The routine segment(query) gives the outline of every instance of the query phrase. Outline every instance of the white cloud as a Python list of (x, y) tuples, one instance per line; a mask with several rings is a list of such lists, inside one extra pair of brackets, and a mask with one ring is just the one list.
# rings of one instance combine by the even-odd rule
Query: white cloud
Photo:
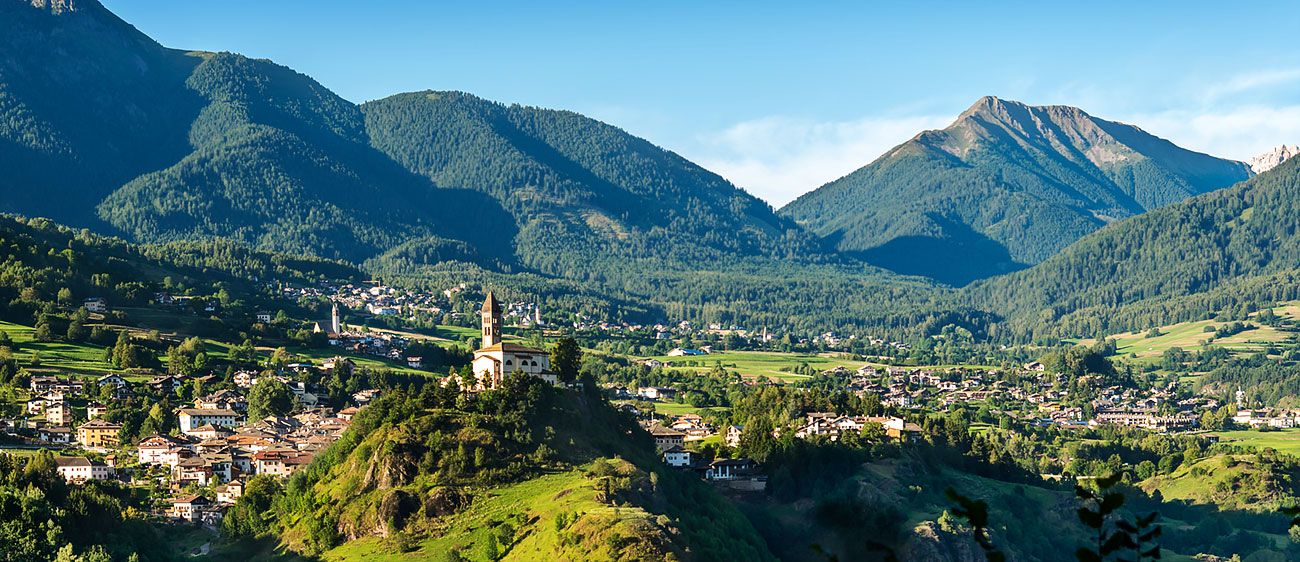
[(1245, 161), (1281, 144), (1300, 144), (1300, 105), (1279, 106), (1246, 106), (1218, 109), (1186, 110), (1172, 110), (1155, 113), (1131, 115), (1122, 120), (1186, 148), (1217, 156)]
[(923, 130), (945, 127), (954, 116), (866, 117), (858, 120), (825, 122), (781, 116), (774, 116), (739, 123), (722, 131), (704, 135), (688, 157), (778, 207), (809, 191), (864, 166), (895, 146), (904, 142)]
[(1203, 99), (1207, 104), (1242, 94), (1271, 90), (1280, 86), (1287, 86), (1300, 80), (1300, 67), (1289, 69), (1277, 69), (1253, 71), (1235, 75), (1226, 80), (1213, 84), (1205, 89)]

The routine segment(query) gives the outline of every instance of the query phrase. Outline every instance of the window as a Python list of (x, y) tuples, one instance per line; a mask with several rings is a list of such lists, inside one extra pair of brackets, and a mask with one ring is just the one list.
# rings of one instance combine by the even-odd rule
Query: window
[(513, 361), (511, 359), (507, 359), (504, 364), (508, 366), (509, 366), (513, 365)]

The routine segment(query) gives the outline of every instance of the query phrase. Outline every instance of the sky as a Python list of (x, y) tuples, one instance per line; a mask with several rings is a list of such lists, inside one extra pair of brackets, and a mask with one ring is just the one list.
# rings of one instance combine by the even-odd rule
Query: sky
[(501, 102), (571, 110), (605, 121), (697, 162), (778, 207), (801, 194), (855, 170), (924, 129), (941, 128), (981, 96), (992, 95), (1036, 105), (1073, 104), (1098, 117), (1130, 123), (1193, 150), (1242, 161), (1280, 144), (1300, 144), (1300, 3), (1166, 1), (1063, 3), (1033, 2), (800, 2), (664, 0), (653, 2), (491, 2), (296, 0), (101, 0), (115, 13), (168, 47), (229, 52), (270, 59), (308, 75), (355, 103), (415, 90), (460, 90)]

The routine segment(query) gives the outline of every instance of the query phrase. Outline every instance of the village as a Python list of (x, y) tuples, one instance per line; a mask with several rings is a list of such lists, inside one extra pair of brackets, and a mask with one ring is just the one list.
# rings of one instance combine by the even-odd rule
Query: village
[[(176, 434), (153, 434), (133, 443), (121, 442), (123, 424), (104, 420), (108, 407), (97, 398), (103, 396), (122, 401), (144, 390), (173, 399), (188, 379), (167, 375), (135, 385), (116, 373), (105, 375), (93, 381), (49, 375), (31, 377), (25, 416), (0, 421), (0, 432), (10, 446), (57, 450), (58, 473), (71, 485), (91, 480), (116, 480), (140, 486), (157, 485), (168, 497), (159, 503), (157, 515), (182, 521), (215, 526), (221, 521), (224, 510), (239, 498), (248, 479), (259, 474), (284, 478), (309, 463), (315, 454), (338, 440), (360, 408), (376, 397), (376, 390), (360, 391), (347, 398), (351, 405), (338, 410), (321, 405), (324, 390), (291, 377), (242, 370), (235, 375), (233, 388), (223, 388), (198, 397), (173, 412)], [(248, 417), (248, 390), (266, 378), (285, 388), (298, 406), (295, 413), (254, 419)], [(349, 358), (335, 358), (319, 369), (351, 369)], [(221, 386), (211, 376), (192, 379)], [(299, 365), (287, 373), (301, 373), (309, 367)], [(90, 397), (88, 388), (100, 389), (98, 394)]]

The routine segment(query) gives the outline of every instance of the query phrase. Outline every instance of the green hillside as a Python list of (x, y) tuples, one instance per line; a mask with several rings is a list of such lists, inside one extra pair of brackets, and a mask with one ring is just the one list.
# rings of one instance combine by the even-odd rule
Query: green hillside
[(510, 376), (502, 389), (481, 393), (468, 401), (455, 389), (428, 385), (418, 394), (392, 393), (362, 410), (345, 436), (286, 482), (282, 492), (275, 483), (263, 493), (247, 493), (226, 517), (225, 530), (237, 549), (244, 538), (273, 537), (290, 551), (329, 560), (423, 560), (427, 559), (506, 560), (597, 559), (622, 560), (770, 560), (774, 559), (746, 519), (722, 496), (694, 476), (666, 469), (655, 454), (652, 440), (631, 419), (612, 410), (597, 394), (556, 389), (531, 376)]
[(366, 127), (374, 145), (416, 173), (426, 176), (440, 186), (474, 189), (490, 195), (512, 214), (520, 229), (516, 241), (522, 261), (547, 273), (562, 273), (592, 258), (628, 257), (669, 259), (679, 263), (730, 255), (796, 256), (817, 252), (810, 238), (764, 203), (703, 168), (617, 128), (572, 112), (496, 103), (458, 92), (420, 92), (397, 95), (363, 105)]
[(1295, 268), (1300, 259), (1300, 161), (1292, 160), (1233, 188), (1204, 195), (1101, 229), (1034, 268), (971, 286), (964, 296), (969, 301), (1007, 315), (1011, 333), (1020, 336), (1092, 336), (1210, 318), (1223, 312), (1238, 320), (1262, 305), (1300, 299), (1300, 275)]
[(1247, 165), (1188, 151), (1131, 126), (1097, 119), (1076, 108), (1061, 106), (1038, 107), (987, 97), (978, 101), (945, 130), (923, 132), (870, 164), (795, 200), (781, 210), (841, 250), (899, 272), (927, 276), (956, 285), (1014, 270), (1042, 261), (1100, 226), (1243, 180), (1250, 174)]

